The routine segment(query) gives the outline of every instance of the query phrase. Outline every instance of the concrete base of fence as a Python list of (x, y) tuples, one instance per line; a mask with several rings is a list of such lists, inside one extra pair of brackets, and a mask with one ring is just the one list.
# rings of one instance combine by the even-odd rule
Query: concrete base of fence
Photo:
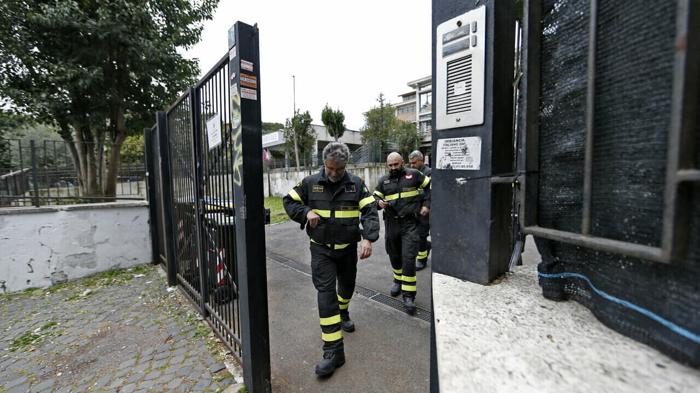
[(45, 287), (114, 268), (122, 268), (151, 262), (151, 246), (148, 219), (148, 201), (106, 203), (24, 208), (0, 208), (0, 293), (18, 291), (30, 288)]

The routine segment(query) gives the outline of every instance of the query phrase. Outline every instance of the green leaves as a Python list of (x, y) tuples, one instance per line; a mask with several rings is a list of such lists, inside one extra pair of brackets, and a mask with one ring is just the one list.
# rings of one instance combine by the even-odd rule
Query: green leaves
[(301, 113), (297, 112), (291, 120), (287, 119), (284, 131), (287, 151), (294, 152), (294, 141), (295, 135), (300, 157), (298, 165), (302, 164), (312, 151), (316, 139), (316, 135), (311, 124), (313, 120), (308, 111)]
[(60, 0), (48, 2), (44, 0), (17, 0), (0, 4), (0, 95), (9, 98), (21, 110), (54, 122), (64, 118), (76, 129), (88, 123), (90, 127), (107, 128), (107, 124), (114, 121), (115, 111), (129, 112), (131, 121), (126, 125), (130, 130), (139, 132), (142, 127), (153, 122), (153, 111), (164, 107), (195, 80), (199, 71), (195, 61), (185, 59), (177, 52), (177, 48), (187, 48), (199, 41), (203, 21), (210, 18), (219, 0), (154, 0), (146, 2), (139, 0), (82, 1)]
[(344, 124), (345, 117), (342, 111), (338, 110), (333, 110), (327, 104), (322, 111), (322, 122), (327, 128), (328, 133), (335, 138), (336, 142), (343, 135), (346, 128)]
[(406, 157), (406, 154), (418, 147), (420, 143), (420, 136), (415, 125), (397, 119), (395, 115), (395, 108), (386, 104), (383, 94), (380, 93), (378, 98), (379, 106), (371, 109), (365, 113), (365, 125), (362, 130), (362, 137), (363, 143), (373, 143), (381, 146), (381, 151), (385, 151), (389, 147), (389, 143), (394, 143), (398, 151)]

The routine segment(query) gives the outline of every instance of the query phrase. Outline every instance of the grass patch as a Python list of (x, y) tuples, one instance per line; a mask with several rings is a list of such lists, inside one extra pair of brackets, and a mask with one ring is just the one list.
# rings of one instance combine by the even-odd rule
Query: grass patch
[(12, 352), (21, 351), (32, 351), (48, 337), (54, 337), (59, 336), (63, 333), (59, 330), (55, 329), (59, 324), (56, 322), (49, 322), (32, 331), (28, 331), (13, 340), (8, 350)]
[(0, 294), (0, 301), (7, 301), (13, 299), (23, 298), (30, 297), (37, 295), (42, 295), (44, 292), (44, 290), (40, 288), (29, 288), (22, 291), (15, 292), (9, 293), (4, 293)]
[(290, 220), (286, 213), (283, 207), (282, 201), (282, 197), (266, 197), (263, 205), (271, 210), (270, 215), (270, 220), (271, 224), (281, 223)]
[(202, 323), (198, 323), (195, 328), (194, 337), (197, 338), (205, 337), (209, 334), (210, 330)]
[(147, 273), (152, 268), (148, 265), (140, 265), (125, 269), (113, 269), (90, 276), (84, 278), (78, 281), (77, 284), (84, 288), (91, 288), (109, 286), (115, 284), (123, 284), (132, 280), (135, 275)]
[(222, 370), (213, 376), (213, 380), (216, 382), (220, 382), (228, 378), (233, 378), (233, 377), (228, 370)]
[(239, 389), (237, 393), (248, 393), (248, 391), (247, 387), (243, 386), (245, 387), (243, 387), (240, 389)]

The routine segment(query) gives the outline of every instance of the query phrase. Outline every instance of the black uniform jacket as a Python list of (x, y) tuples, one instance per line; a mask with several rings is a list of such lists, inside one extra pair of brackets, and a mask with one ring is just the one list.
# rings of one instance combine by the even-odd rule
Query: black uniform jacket
[[(346, 172), (335, 191), (331, 194), (330, 180), (325, 176), (325, 172), (322, 168), (319, 173), (306, 177), (283, 198), (283, 205), (290, 218), (304, 226), (307, 220), (307, 214), (311, 209), (322, 218), (315, 228), (306, 225), (306, 231), (312, 241), (321, 244), (344, 244), (356, 242), (363, 238), (373, 242), (379, 238), (379, 225), (376, 202), (361, 179)], [(359, 226), (360, 222), (362, 226), (361, 231)]]
[[(419, 168), (416, 169), (426, 176), (430, 177), (432, 172), (430, 167), (429, 167), (424, 164)], [(424, 194), (424, 192), (425, 191), (421, 190), (421, 193)], [(429, 186), (428, 188), (430, 188)]]
[(392, 217), (401, 217), (414, 216), (419, 213), (421, 206), (430, 207), (430, 177), (423, 175), (420, 171), (409, 168), (402, 168), (398, 176), (394, 177), (386, 175), (380, 178), (379, 183), (374, 193), (375, 197), (385, 201), (389, 206), (385, 209), (385, 213)]

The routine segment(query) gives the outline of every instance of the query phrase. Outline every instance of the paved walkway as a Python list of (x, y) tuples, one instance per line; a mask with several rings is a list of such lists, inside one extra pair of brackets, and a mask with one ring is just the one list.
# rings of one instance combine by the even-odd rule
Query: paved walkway
[(350, 314), (356, 325), (356, 332), (344, 334), (346, 362), (330, 379), (318, 379), (313, 372), (322, 355), (316, 293), (310, 275), (309, 239), (296, 223), (289, 222), (266, 227), (268, 259), (267, 263), (272, 377), (273, 392), (288, 392), (387, 393), (423, 393), (429, 391), (430, 329), (430, 284), (429, 269), (418, 272), (418, 315), (414, 318), (404, 313), (401, 302), (388, 295), (392, 280), (392, 273), (382, 238), (374, 244), (372, 258), (358, 262), (357, 288), (350, 305)]
[(211, 337), (209, 328), (197, 320), (194, 310), (178, 291), (169, 291), (159, 267), (141, 266), (129, 271), (99, 275), (45, 290), (37, 290), (7, 297), (0, 297), (0, 392), (143, 392), (149, 391), (198, 392), (222, 391), (236, 382), (217, 355), (218, 349)]

